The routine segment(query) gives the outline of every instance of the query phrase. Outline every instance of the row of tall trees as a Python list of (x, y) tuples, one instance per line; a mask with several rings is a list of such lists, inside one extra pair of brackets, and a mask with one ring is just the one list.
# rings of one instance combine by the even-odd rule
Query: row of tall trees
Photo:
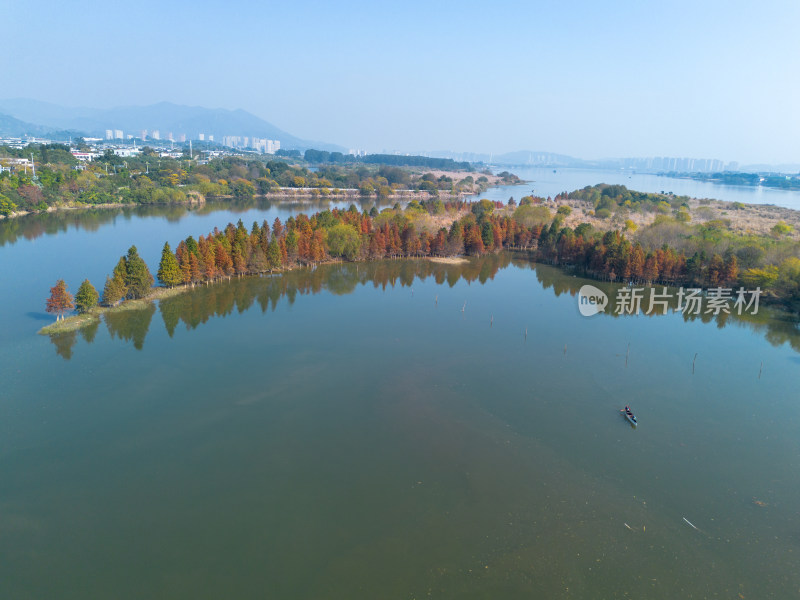
[(468, 255), (475, 256), (508, 248), (535, 250), (535, 257), (542, 261), (581, 269), (585, 274), (608, 280), (673, 284), (689, 283), (706, 286), (733, 285), (739, 278), (738, 260), (734, 253), (708, 255), (698, 252), (690, 256), (669, 247), (648, 250), (637, 242), (630, 242), (620, 230), (600, 234), (586, 224), (573, 229), (563, 226), (563, 216), (559, 215), (548, 225), (541, 222), (527, 226), (506, 211), (494, 211), (503, 204), (483, 201), (471, 204), (471, 210), (453, 221), (449, 228), (442, 227), (435, 231), (416, 227), (414, 221), (395, 211), (375, 216), (354, 209), (324, 211), (311, 216), (300, 214), (283, 223), (277, 218), (271, 225), (254, 223), (249, 231), (241, 221), (196, 239), (191, 236), (179, 243), (175, 253), (165, 244), (159, 269), (159, 281), (167, 286), (204, 282), (341, 258), (349, 261), (407, 257)]
[(689, 284), (710, 287), (735, 285), (739, 278), (738, 258), (732, 251), (727, 251), (724, 256), (717, 254), (709, 256), (704, 252), (696, 252), (688, 257), (682, 252), (666, 246), (649, 251), (637, 242), (630, 242), (621, 231), (608, 231), (601, 235), (592, 232), (590, 227), (581, 225), (574, 230), (568, 227), (560, 227), (559, 219), (555, 219), (549, 227), (543, 227), (538, 235), (537, 257), (541, 260), (554, 264), (577, 267), (588, 275), (607, 280), (642, 283)]
[[(159, 312), (169, 337), (173, 336), (179, 326), (192, 330), (216, 316), (220, 317), (254, 308), (264, 312), (275, 311), (283, 299), (291, 305), (298, 296), (316, 294), (325, 290), (337, 295), (351, 294), (358, 286), (370, 285), (378, 289), (397, 286), (413, 287), (417, 281), (424, 281), (430, 278), (438, 284), (452, 287), (461, 279), (482, 284), (494, 278), (497, 272), (511, 264), (528, 270), (534, 266), (525, 256), (498, 252), (461, 264), (445, 264), (428, 261), (376, 261), (360, 266), (349, 264), (291, 271), (280, 277), (233, 279), (230, 284), (197, 288), (191, 293), (180, 294), (160, 300), (158, 307), (149, 303), (134, 310), (107, 313), (104, 322), (111, 338), (132, 342), (134, 348), (142, 349), (153, 319)], [(793, 320), (749, 315), (743, 320), (723, 312), (715, 315), (708, 313), (696, 315), (688, 311), (683, 314), (684, 320), (715, 321), (719, 327), (735, 322), (762, 332), (774, 346), (787, 342), (800, 351), (800, 338)], [(545, 290), (552, 289), (555, 294), (577, 294), (582, 280), (562, 276), (557, 269), (538, 268), (530, 275), (536, 278)], [(58, 354), (68, 360), (79, 337), (91, 344), (102, 322), (95, 321), (80, 330), (50, 336)], [(608, 308), (606, 314), (613, 317), (623, 317)], [(649, 314), (655, 319), (657, 311)]]
[(285, 223), (276, 218), (272, 224), (254, 222), (248, 231), (241, 220), (196, 238), (191, 236), (180, 242), (173, 253), (168, 242), (164, 245), (157, 278), (161, 284), (170, 287), (183, 284), (193, 284), (300, 265), (316, 264), (332, 259), (343, 259), (349, 261), (407, 257), (469, 255), (479, 255), (507, 247), (530, 248), (541, 230), (524, 226), (508, 215), (494, 216), (484, 211), (462, 212), (448, 228), (444, 227), (431, 231), (426, 220), (419, 228), (409, 211), (425, 209), (410, 207), (406, 211), (390, 210), (380, 214), (359, 212), (352, 206), (347, 210), (328, 210), (309, 216), (302, 214), (289, 218)]
[[(325, 289), (336, 295), (351, 294), (359, 284), (385, 289), (390, 286), (412, 286), (416, 280), (423, 281), (430, 277), (439, 284), (453, 286), (461, 279), (484, 283), (512, 261), (510, 254), (491, 254), (465, 264), (444, 264), (427, 261), (380, 261), (358, 267), (353, 264), (325, 265), (313, 270), (306, 269), (290, 271), (281, 276), (262, 279), (249, 278), (233, 279), (230, 284), (197, 288), (191, 293), (180, 294), (162, 299), (158, 305), (147, 303), (130, 310), (105, 312), (104, 323), (111, 338), (132, 342), (134, 348), (141, 351), (157, 308), (167, 332), (171, 338), (180, 323), (192, 330), (212, 318), (250, 309), (255, 304), (263, 312), (274, 311), (283, 298), (291, 305), (298, 296), (316, 294)], [(50, 339), (59, 355), (68, 360), (79, 337), (91, 344), (102, 322), (95, 320), (80, 329), (51, 335)]]
[[(412, 202), (407, 207), (359, 212), (354, 205), (346, 210), (326, 210), (309, 216), (301, 213), (282, 222), (278, 217), (272, 222), (253, 223), (249, 229), (240, 221), (196, 238), (190, 236), (179, 242), (174, 252), (168, 242), (164, 244), (157, 275), (160, 284), (167, 287), (196, 284), (336, 260), (357, 261), (432, 256), (481, 255), (505, 249), (529, 250), (536, 260), (577, 269), (587, 276), (613, 281), (713, 287), (732, 287), (738, 283), (776, 290), (775, 296), (800, 299), (800, 259), (788, 259), (779, 267), (749, 268), (740, 274), (738, 254), (731, 249), (718, 253), (700, 249), (690, 254), (665, 244), (656, 248), (628, 239), (622, 231), (599, 232), (586, 222), (573, 228), (564, 225), (566, 211), (556, 212), (554, 219), (547, 208), (527, 201), (519, 205), (483, 200), (468, 205), (461, 202), (441, 203), (450, 220), (449, 227), (432, 227), (439, 217), (432, 217), (427, 204)], [(124, 299), (142, 298), (150, 292), (154, 279), (133, 245), (106, 279), (101, 302), (110, 307)], [(60, 290), (47, 310), (61, 314), (72, 308)]]
[[(272, 224), (254, 222), (249, 230), (240, 221), (196, 238), (192, 236), (180, 241), (174, 252), (168, 242), (164, 244), (157, 274), (159, 283), (168, 287), (212, 282), (219, 279), (277, 270), (298, 265), (316, 264), (333, 259), (353, 261), (408, 257), (469, 255), (476, 256), (506, 248), (535, 250), (536, 259), (555, 264), (577, 267), (588, 275), (610, 280), (673, 284), (686, 283), (711, 286), (736, 283), (739, 274), (736, 254), (728, 253), (724, 256), (699, 253), (689, 256), (668, 247), (651, 250), (629, 240), (619, 230), (600, 234), (586, 224), (573, 229), (563, 226), (563, 215), (557, 215), (549, 225), (543, 222), (526, 225), (527, 213), (519, 220), (500, 203), (483, 200), (472, 204), (446, 227), (433, 231), (427, 226), (418, 228), (410, 212), (423, 209), (410, 206), (404, 211), (395, 209), (377, 213), (359, 212), (353, 205), (347, 210), (326, 210), (310, 216), (301, 213), (283, 222), (277, 217)], [(124, 298), (140, 298), (148, 293), (153, 279), (134, 246), (121, 258), (104, 287), (103, 304), (112, 305)], [(446, 205), (452, 211), (455, 205)]]

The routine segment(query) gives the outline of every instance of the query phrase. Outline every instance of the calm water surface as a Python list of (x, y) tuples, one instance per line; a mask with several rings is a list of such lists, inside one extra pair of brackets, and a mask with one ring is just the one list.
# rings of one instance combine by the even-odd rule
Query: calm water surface
[[(115, 315), (95, 329), (52, 339), (38, 335), (47, 288), (62, 275), (74, 291), (86, 275), (98, 284), (132, 242), (155, 271), (161, 245), (239, 219), (283, 218), (297, 209), (263, 204), (245, 209), (146, 216), (120, 214), (91, 226), (35, 222), (50, 233), (0, 230), (0, 370), (0, 586), (3, 598), (220, 598), (602, 598), (788, 598), (800, 592), (800, 408), (797, 401), (800, 340), (796, 321), (766, 309), (755, 319), (685, 321), (679, 315), (581, 318), (574, 295), (583, 280), (503, 253), (451, 267), (418, 260), (328, 266), (273, 277), (245, 278), (198, 289), (143, 310)], [(641, 423), (631, 430), (617, 410), (631, 403)]]
[(505, 186), (491, 189), (480, 196), (494, 200), (506, 200), (511, 196), (518, 200), (524, 195), (532, 193), (546, 197), (600, 183), (621, 184), (633, 190), (652, 193), (671, 192), (677, 195), (685, 195), (698, 198), (706, 198), (755, 204), (772, 204), (800, 210), (800, 191), (790, 191), (759, 187), (734, 186), (683, 179), (678, 179), (650, 174), (643, 174), (620, 170), (565, 169), (512, 167), (499, 167), (494, 171), (509, 170), (528, 182), (525, 186)]

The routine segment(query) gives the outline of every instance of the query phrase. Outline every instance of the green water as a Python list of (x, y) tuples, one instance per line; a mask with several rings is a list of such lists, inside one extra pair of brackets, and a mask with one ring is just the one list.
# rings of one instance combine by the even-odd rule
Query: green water
[[(3, 384), (0, 422), (0, 596), (7, 598), (739, 598), (789, 598), (800, 592), (800, 465), (797, 324), (780, 313), (765, 311), (750, 321), (685, 321), (679, 316), (581, 318), (574, 295), (584, 280), (504, 254), (453, 266), (413, 260), (337, 265), (203, 287), (149, 309), (117, 315), (91, 333), (50, 339), (32, 336), (2, 346)], [(641, 423), (634, 431), (618, 411), (630, 403)]]

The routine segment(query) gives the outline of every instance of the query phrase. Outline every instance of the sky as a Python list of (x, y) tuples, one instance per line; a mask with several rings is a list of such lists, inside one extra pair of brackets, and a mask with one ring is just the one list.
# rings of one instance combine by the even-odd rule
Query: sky
[(499, 153), (525, 149), (560, 153), (588, 159), (627, 156), (684, 156), (750, 163), (800, 163), (800, 4), (797, 0), (589, 1), (406, 1), (400, 2), (212, 1), (60, 2), (0, 0), (3, 58), (0, 73), (0, 98), (32, 98), (69, 106), (111, 107), (169, 102), (249, 111), (299, 137), (370, 151), (443, 151)]

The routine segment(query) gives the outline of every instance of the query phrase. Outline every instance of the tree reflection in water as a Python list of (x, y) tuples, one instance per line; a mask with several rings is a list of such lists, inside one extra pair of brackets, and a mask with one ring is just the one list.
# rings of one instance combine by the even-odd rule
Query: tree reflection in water
[[(578, 278), (558, 268), (534, 264), (524, 255), (504, 252), (470, 259), (456, 265), (410, 259), (322, 265), (312, 269), (305, 268), (270, 276), (241, 278), (206, 286), (199, 286), (182, 294), (160, 301), (158, 308), (168, 335), (172, 337), (180, 323), (189, 331), (216, 317), (224, 317), (235, 311), (242, 313), (257, 304), (262, 312), (274, 311), (281, 299), (286, 298), (291, 306), (298, 295), (317, 294), (324, 291), (340, 296), (353, 293), (359, 285), (383, 289), (396, 286), (411, 287), (416, 280), (423, 281), (431, 278), (438, 284), (452, 287), (461, 280), (483, 284), (493, 279), (500, 270), (510, 266), (533, 270), (538, 281), (546, 291), (551, 288), (556, 297), (567, 294), (575, 298), (581, 286), (590, 283), (606, 292), (610, 304), (600, 318), (623, 318), (627, 316), (615, 313), (616, 291), (621, 285)], [(731, 324), (746, 327), (763, 334), (770, 343), (777, 346), (787, 343), (800, 353), (800, 328), (797, 319), (791, 314), (762, 306), (757, 315), (718, 314), (683, 315), (684, 320), (714, 321), (721, 328)], [(136, 349), (141, 350), (156, 310), (155, 303), (144, 308), (108, 313), (103, 316), (111, 338), (132, 341)], [(77, 339), (74, 333), (50, 336), (58, 354), (69, 361)], [(85, 342), (93, 342), (98, 326), (97, 322), (89, 328), (80, 330)], [(677, 296), (673, 294), (669, 304), (672, 309), (677, 308)], [(649, 314), (652, 319), (660, 314)]]

